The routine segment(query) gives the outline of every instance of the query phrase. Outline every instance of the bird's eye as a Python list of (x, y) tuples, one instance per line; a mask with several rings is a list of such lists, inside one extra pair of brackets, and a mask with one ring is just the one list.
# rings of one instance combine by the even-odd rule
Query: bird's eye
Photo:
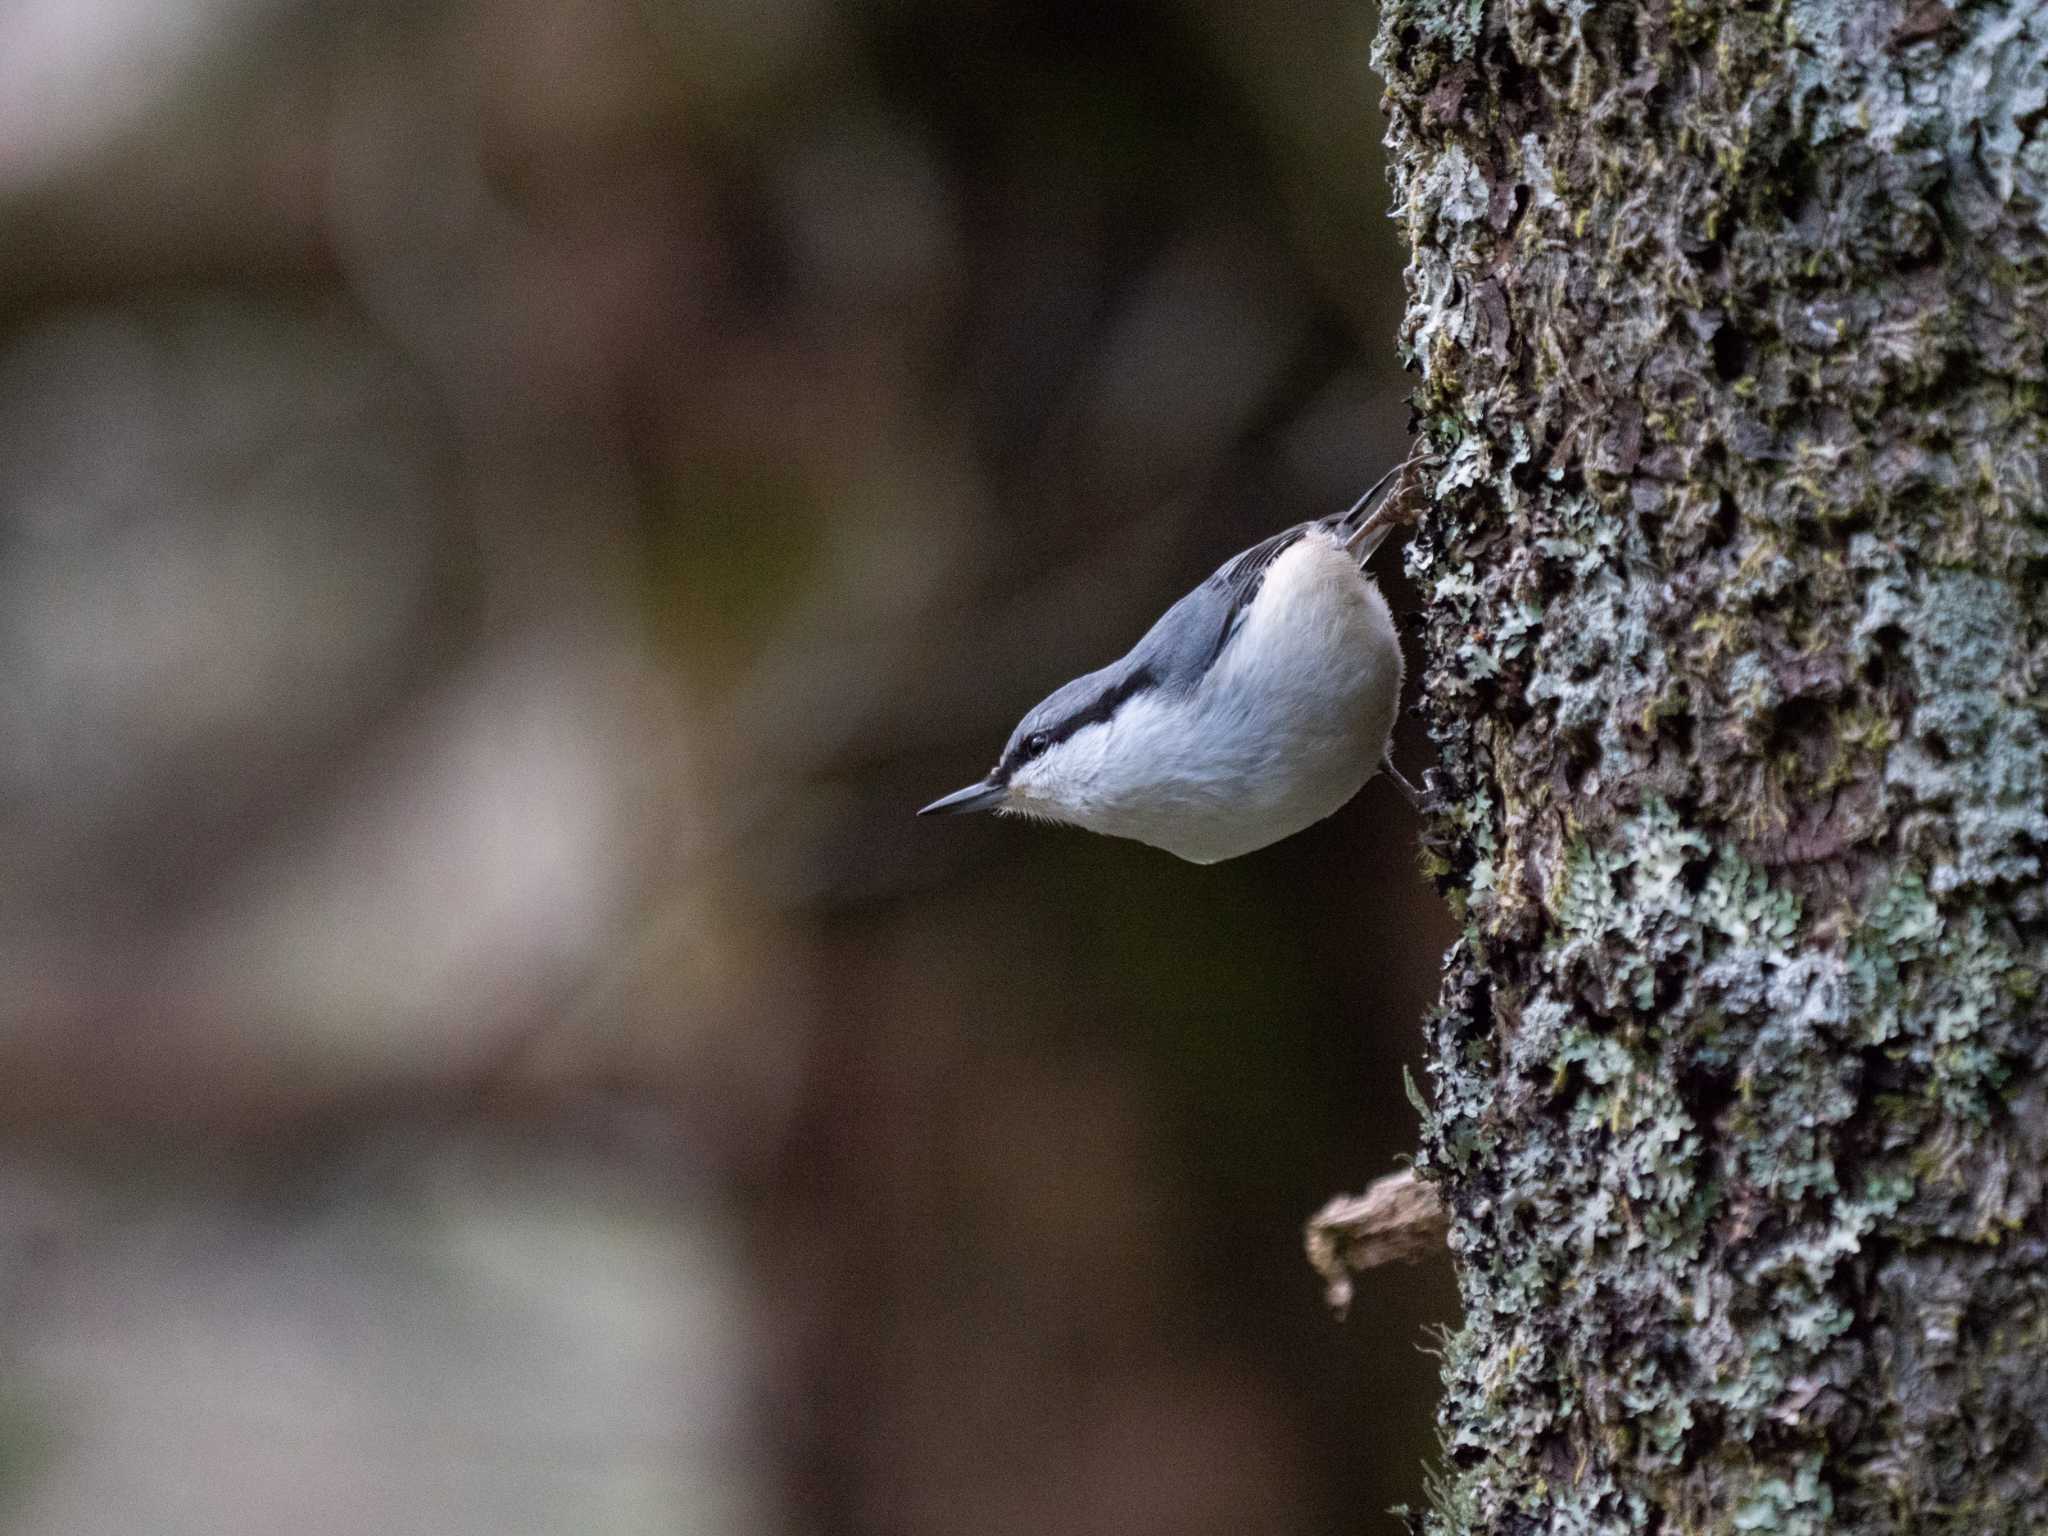
[(1051, 745), (1051, 736), (1049, 732), (1039, 731), (1031, 734), (1026, 740), (1025, 744), (1027, 752), (1031, 755), (1035, 756), (1043, 753)]

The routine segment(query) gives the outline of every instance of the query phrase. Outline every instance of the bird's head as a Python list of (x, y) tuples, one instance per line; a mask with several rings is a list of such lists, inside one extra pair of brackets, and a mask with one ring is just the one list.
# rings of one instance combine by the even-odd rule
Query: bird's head
[(1084, 820), (1085, 810), (1124, 745), (1117, 723), (1129, 704), (1155, 691), (1151, 670), (1125, 661), (1069, 682), (1026, 713), (1012, 733), (995, 767), (982, 779), (921, 809), (919, 815), (954, 814), (991, 810), (1063, 822)]

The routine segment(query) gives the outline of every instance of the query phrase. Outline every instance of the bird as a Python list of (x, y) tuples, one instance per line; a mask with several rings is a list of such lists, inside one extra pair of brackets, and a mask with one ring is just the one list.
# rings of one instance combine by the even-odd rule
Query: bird
[(1024, 714), (987, 776), (922, 808), (920, 817), (987, 811), (1067, 824), (1148, 844), (1200, 865), (1215, 863), (1263, 848), (1333, 814), (1382, 770), (1413, 805), (1421, 798), (1392, 762), (1389, 748), (1403, 681), (1403, 657), (1391, 612), (1364, 565), (1396, 526), (1387, 500), (1368, 516), (1366, 506), (1411, 460), (1395, 467), (1344, 512), (1294, 525), (1238, 553), (1165, 612), (1123, 658), (1065, 684)]

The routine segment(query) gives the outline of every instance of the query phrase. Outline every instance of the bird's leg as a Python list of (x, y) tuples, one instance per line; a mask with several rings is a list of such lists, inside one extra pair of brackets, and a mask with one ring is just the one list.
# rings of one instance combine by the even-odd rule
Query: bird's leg
[(1423, 804), (1423, 797), (1416, 787), (1399, 772), (1389, 755), (1382, 758), (1381, 768), (1390, 777), (1412, 806), (1421, 809)]

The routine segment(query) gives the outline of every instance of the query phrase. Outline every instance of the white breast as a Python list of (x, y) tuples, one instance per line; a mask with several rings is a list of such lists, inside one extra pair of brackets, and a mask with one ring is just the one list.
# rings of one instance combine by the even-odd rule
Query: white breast
[(1398, 640), (1385, 600), (1334, 537), (1318, 528), (1280, 554), (1268, 572), (1236, 635), (1192, 694), (1134, 697), (1109, 724), (1084, 731), (1086, 762), (1077, 764), (1054, 815), (1104, 833), (1135, 838), (1197, 863), (1213, 863), (1263, 847), (1328, 816), (1347, 802), (1381, 765), (1398, 709), (1403, 669)]

